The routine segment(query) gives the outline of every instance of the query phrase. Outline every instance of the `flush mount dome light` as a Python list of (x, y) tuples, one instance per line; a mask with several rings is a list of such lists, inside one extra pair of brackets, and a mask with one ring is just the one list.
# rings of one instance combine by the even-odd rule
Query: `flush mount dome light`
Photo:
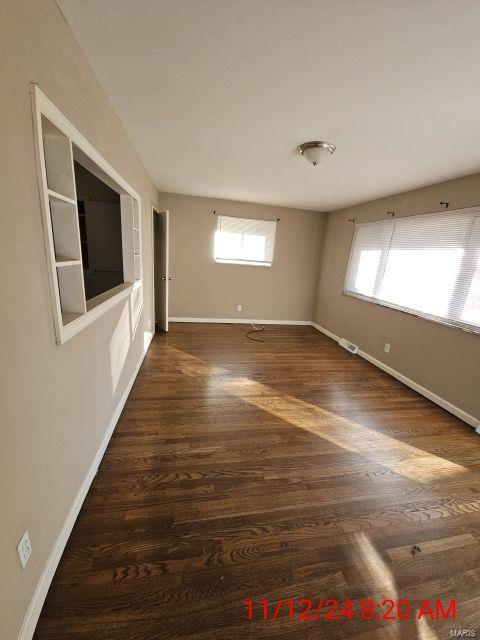
[(303, 157), (314, 166), (324, 161), (331, 156), (336, 149), (335, 145), (329, 143), (324, 141), (310, 141), (299, 145), (298, 150)]

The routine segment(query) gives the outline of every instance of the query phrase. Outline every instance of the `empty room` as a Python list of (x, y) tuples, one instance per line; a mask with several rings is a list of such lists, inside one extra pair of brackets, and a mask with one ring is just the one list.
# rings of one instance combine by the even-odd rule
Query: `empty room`
[(480, 636), (480, 2), (469, 0), (2, 0), (0, 31), (2, 86), (0, 109), (2, 224), (0, 260), (2, 300), (0, 470), (0, 640), (311, 640), (439, 640)]

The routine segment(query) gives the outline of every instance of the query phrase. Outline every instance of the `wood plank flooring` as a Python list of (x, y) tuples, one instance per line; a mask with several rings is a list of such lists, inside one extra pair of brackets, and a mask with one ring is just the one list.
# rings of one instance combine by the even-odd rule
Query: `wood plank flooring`
[[(360, 358), (350, 354), (311, 327), (266, 327), (264, 343), (245, 339), (246, 326), (176, 324), (169, 335), (156, 335), (73, 531), (51, 587), (36, 632), (36, 640), (141, 640), (193, 638), (198, 640), (348, 638), (375, 640), (451, 638), (450, 629), (475, 629), (480, 637), (480, 440), (473, 429)], [(320, 609), (317, 621), (299, 621), (299, 600), (311, 598), (315, 610), (320, 599), (352, 600), (352, 615), (326, 622), (323, 615), (333, 604)], [(416, 616), (425, 598), (445, 604), (456, 598), (457, 621)], [(386, 600), (411, 599), (412, 617), (402, 621), (382, 619), (388, 605), (376, 606)], [(361, 619), (363, 599), (375, 600), (374, 619)], [(289, 619), (289, 603), (281, 605), (276, 621), (271, 619), (278, 602), (294, 599), (293, 621)], [(247, 620), (247, 599), (254, 601), (253, 620)], [(267, 600), (269, 620), (262, 619), (262, 598)]]

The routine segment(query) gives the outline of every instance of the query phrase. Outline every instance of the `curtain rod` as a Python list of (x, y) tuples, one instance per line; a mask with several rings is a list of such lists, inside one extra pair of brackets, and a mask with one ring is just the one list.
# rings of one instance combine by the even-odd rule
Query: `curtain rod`
[[(480, 204), (477, 204), (466, 207), (462, 207), (458, 209), (449, 209), (450, 202), (446, 201), (440, 201), (440, 205), (444, 206), (444, 209), (428, 211), (427, 212), (410, 214), (403, 215), (396, 217), (397, 210), (386, 210), (386, 215), (396, 219), (400, 219), (417, 217), (427, 215), (439, 214), (446, 213), (468, 213), (470, 210), (479, 208)], [(376, 222), (387, 221), (382, 219), (378, 219), (360, 223), (358, 224), (367, 224)], [(356, 224), (356, 218), (348, 218), (347, 221)]]

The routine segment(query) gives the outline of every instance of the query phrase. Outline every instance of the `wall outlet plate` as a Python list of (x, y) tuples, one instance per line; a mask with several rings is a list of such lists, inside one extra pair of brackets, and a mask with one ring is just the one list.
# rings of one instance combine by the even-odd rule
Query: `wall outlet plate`
[(237, 305), (237, 311), (240, 312), (242, 311), (242, 305)]
[(389, 353), (390, 349), (390, 345), (391, 346), (389, 343), (385, 343), (384, 348), (385, 353)]
[(25, 568), (29, 560), (32, 550), (28, 529), (23, 535), (20, 541), (17, 546), (17, 550), (22, 567)]

